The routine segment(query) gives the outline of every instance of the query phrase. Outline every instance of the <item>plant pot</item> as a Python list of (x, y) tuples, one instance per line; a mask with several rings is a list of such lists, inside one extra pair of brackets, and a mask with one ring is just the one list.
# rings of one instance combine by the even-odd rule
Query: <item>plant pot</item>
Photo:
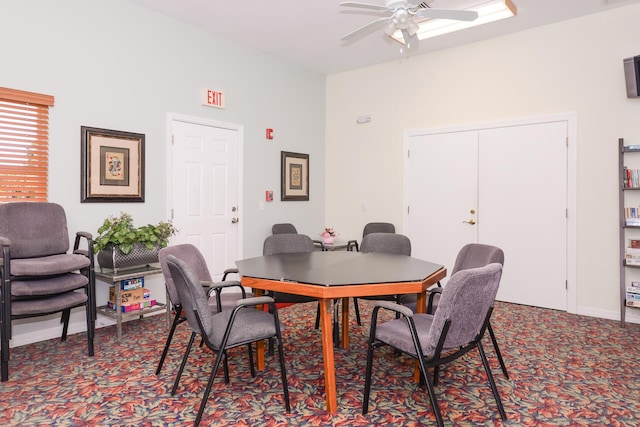
[(334, 243), (335, 237), (335, 236), (324, 237), (323, 235), (323, 242), (326, 244), (330, 244)]
[(158, 262), (158, 252), (160, 248), (156, 246), (150, 250), (143, 244), (134, 244), (134, 245), (130, 253), (126, 254), (122, 253), (117, 247), (109, 246), (97, 253), (97, 260), (100, 266), (104, 268), (109, 268), (115, 271), (119, 269), (129, 268), (138, 266), (142, 266)]

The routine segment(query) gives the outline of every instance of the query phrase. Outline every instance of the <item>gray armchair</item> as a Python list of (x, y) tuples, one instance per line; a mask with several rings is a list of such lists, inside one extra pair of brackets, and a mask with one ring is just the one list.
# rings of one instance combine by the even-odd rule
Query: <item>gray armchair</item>
[[(441, 295), (439, 307), (435, 314), (415, 314), (408, 307), (385, 301), (378, 302), (373, 312), (368, 348), (362, 414), (368, 413), (374, 355), (374, 349), (388, 345), (405, 354), (418, 360), (421, 374), (426, 386), (437, 424), (443, 427), (443, 422), (434, 388), (437, 383), (437, 370), (439, 366), (452, 362), (477, 348), (502, 420), (507, 419), (501, 399), (481, 342), (489, 323), (502, 272), (502, 266), (497, 262), (481, 268), (462, 270), (452, 276)], [(403, 317), (381, 324), (377, 323), (379, 309), (392, 310)], [(433, 384), (427, 370), (432, 367), (436, 371)], [(468, 365), (469, 359), (464, 360)]]
[[(378, 253), (394, 254), (407, 256), (411, 256), (411, 244), (410, 240), (407, 236), (390, 232), (372, 232), (366, 234), (361, 242), (359, 250), (363, 253), (367, 253), (371, 252)], [(395, 302), (399, 302), (399, 295), (390, 295), (362, 297), (362, 299), (373, 300), (386, 300)], [(358, 302), (358, 298), (353, 297), (357, 323), (361, 326), (361, 320)], [(375, 225), (380, 223), (371, 223)]]
[[(204, 342), (210, 349), (217, 353), (194, 424), (199, 426), (219, 365), (228, 358), (228, 349), (247, 345), (251, 359), (251, 343), (269, 339), (277, 340), (279, 359), (286, 412), (290, 411), (290, 404), (279, 318), (273, 299), (269, 297), (249, 298), (237, 301), (236, 306), (233, 310), (225, 310), (219, 313), (212, 314), (208, 303), (208, 299), (198, 277), (185, 262), (172, 255), (168, 255), (166, 261), (180, 298), (187, 322), (192, 330), (191, 342), (196, 334), (200, 334)], [(270, 313), (255, 309), (256, 306), (269, 305)], [(256, 375), (252, 359), (250, 360), (252, 377)], [(177, 381), (182, 373), (182, 366), (178, 374)]]
[(94, 335), (96, 315), (93, 242), (91, 233), (81, 232), (76, 233), (73, 251), (69, 252), (70, 244), (65, 211), (60, 205), (53, 203), (16, 202), (0, 204), (0, 248), (2, 256), (0, 260), (0, 318), (1, 381), (8, 381), (10, 355), (9, 342), (12, 336), (12, 320), (61, 313), (62, 332), (61, 341), (66, 341), (71, 309), (85, 306), (86, 318), (88, 356), (94, 356)]
[[(366, 235), (373, 233), (395, 233), (395, 227), (392, 223), (380, 222), (370, 222), (372, 223), (367, 223), (363, 229), (363, 235), (362, 233), (363, 240)], [(359, 246), (357, 240), (348, 240), (348, 250), (353, 250), (360, 251)]]
[[(174, 314), (174, 318), (156, 371), (156, 375), (160, 374), (177, 326), (187, 320), (182, 313), (182, 303), (167, 264), (167, 256), (173, 255), (181, 259), (190, 266), (193, 272), (207, 292), (210, 309), (214, 312), (233, 309), (237, 301), (246, 297), (246, 292), (239, 281), (226, 281), (227, 275), (233, 273), (237, 273), (237, 269), (228, 269), (224, 271), (222, 282), (213, 282), (206, 261), (198, 248), (191, 244), (181, 244), (162, 248), (159, 252), (158, 256), (165, 281), (166, 287)], [(192, 345), (192, 341), (190, 341), (182, 363), (186, 365), (186, 355), (188, 355)], [(241, 292), (222, 292), (228, 288), (238, 288)], [(176, 380), (171, 393), (174, 394), (178, 384)], [(228, 372), (225, 364), (225, 373)]]
[[(459, 252), (456, 258), (451, 274), (453, 275), (459, 271), (475, 268), (482, 267), (492, 263), (498, 263), (504, 266), (504, 252), (499, 248), (495, 246), (475, 243), (471, 243), (464, 246)], [(430, 289), (427, 306), (427, 313), (431, 314), (435, 312), (438, 307), (440, 296), (443, 289), (441, 286)], [(508, 372), (500, 350), (498, 342), (490, 322), (488, 328), (489, 335), (492, 341), (502, 371), (506, 378), (509, 378)], [(405, 296), (401, 296), (401, 303), (408, 306), (415, 311), (415, 296)]]
[(277, 223), (279, 224), (274, 224), (272, 227), (272, 233), (273, 235), (282, 234), (296, 234), (298, 233), (296, 228), (293, 224), (289, 223)]

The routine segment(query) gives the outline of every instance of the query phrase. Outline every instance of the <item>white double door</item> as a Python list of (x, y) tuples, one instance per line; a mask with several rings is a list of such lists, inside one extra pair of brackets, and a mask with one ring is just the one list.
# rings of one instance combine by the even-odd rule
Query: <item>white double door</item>
[(232, 126), (203, 122), (196, 122), (174, 118), (171, 122), (172, 142), (170, 163), (171, 175), (171, 203), (173, 222), (179, 231), (174, 243), (190, 243), (198, 247), (203, 254), (214, 280), (219, 280), (226, 268), (235, 267), (235, 260), (239, 258), (240, 220), (239, 210), (240, 190), (239, 184), (240, 178), (239, 156), (240, 150), (240, 131)]
[(440, 133), (416, 133), (407, 137), (406, 144), (410, 153), (405, 166), (405, 198), (408, 208), (405, 224), (407, 233), (412, 240), (412, 252), (414, 256), (445, 265), (451, 272), (458, 250), (467, 243), (483, 243), (498, 246), (505, 251), (505, 265), (497, 299), (504, 301), (554, 309), (567, 310), (567, 121), (550, 122)]

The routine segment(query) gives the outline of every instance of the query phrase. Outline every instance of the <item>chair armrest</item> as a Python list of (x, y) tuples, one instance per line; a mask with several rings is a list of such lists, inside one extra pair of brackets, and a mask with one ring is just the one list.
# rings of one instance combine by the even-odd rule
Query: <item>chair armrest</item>
[(355, 249), (355, 251), (359, 251), (359, 248), (357, 240), (349, 240), (347, 243), (347, 251), (353, 251), (354, 247)]
[(239, 281), (214, 282), (210, 281), (200, 281), (200, 284), (204, 287), (208, 297), (210, 297), (212, 292), (219, 292), (223, 289), (233, 287), (239, 287), (242, 293), (242, 297), (246, 299), (246, 292), (244, 288)]
[(414, 313), (411, 309), (407, 307), (393, 302), (387, 301), (377, 301), (374, 307), (378, 307), (382, 308), (399, 313), (407, 317), (412, 317)]
[(440, 295), (444, 289), (440, 286), (440, 282), (438, 282), (438, 287), (434, 287), (430, 289), (429, 290), (427, 305), (427, 306), (426, 310), (427, 314), (433, 314), (433, 301), (436, 295)]
[(222, 281), (225, 281), (227, 277), (227, 275), (232, 274), (238, 274), (239, 272), (240, 271), (236, 268), (230, 268), (225, 270), (224, 269)]
[(251, 306), (257, 305), (270, 304), (274, 303), (274, 299), (270, 297), (264, 296), (259, 297), (253, 297), (241, 299), (236, 302), (236, 307), (240, 307)]
[(0, 246), (11, 246), (11, 242), (10, 239), (6, 238), (7, 237), (0, 236)]
[[(93, 238), (91, 233), (82, 231), (76, 232), (76, 234), (73, 251), (74, 254), (79, 254), (87, 256), (89, 258), (93, 259)], [(87, 246), (86, 249), (80, 249), (80, 242), (83, 237), (86, 241)]]

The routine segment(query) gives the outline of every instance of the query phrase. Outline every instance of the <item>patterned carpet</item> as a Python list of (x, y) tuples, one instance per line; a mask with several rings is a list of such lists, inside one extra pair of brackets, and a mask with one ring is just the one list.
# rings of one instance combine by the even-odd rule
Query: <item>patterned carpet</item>
[[(500, 419), (477, 353), (473, 351), (457, 362), (444, 368), (437, 390), (445, 425), (452, 426), (634, 426), (640, 423), (640, 370), (637, 365), (640, 342), (640, 325), (628, 325), (625, 329), (617, 322), (498, 302), (492, 321), (511, 376), (509, 381), (501, 373), (488, 338), (485, 345), (508, 417), (504, 424)], [(175, 398), (169, 392), (188, 336), (186, 325), (181, 325), (172, 350), (160, 376), (153, 374), (168, 330), (163, 316), (125, 323), (121, 342), (116, 341), (114, 327), (102, 328), (97, 333), (95, 358), (87, 358), (84, 334), (72, 335), (67, 342), (47, 341), (12, 349), (9, 382), (0, 384), (0, 426), (183, 426), (192, 424), (212, 361), (211, 353), (200, 348), (193, 352)], [(207, 405), (202, 425), (265, 426), (313, 426), (434, 425), (435, 421), (426, 392), (411, 381), (413, 362), (386, 349), (379, 352), (375, 362), (370, 411), (365, 417), (361, 415), (368, 324), (359, 328), (353, 319), (350, 350), (335, 350), (339, 412), (332, 415), (325, 412), (319, 332), (313, 329), (315, 304), (299, 304), (279, 310), (285, 326), (284, 339), (292, 407), (292, 413), (285, 413), (276, 357), (268, 357), (266, 370), (251, 379), (245, 351), (238, 350), (231, 353), (231, 385), (225, 386), (220, 373)], [(363, 319), (370, 318), (371, 302), (360, 301)]]

